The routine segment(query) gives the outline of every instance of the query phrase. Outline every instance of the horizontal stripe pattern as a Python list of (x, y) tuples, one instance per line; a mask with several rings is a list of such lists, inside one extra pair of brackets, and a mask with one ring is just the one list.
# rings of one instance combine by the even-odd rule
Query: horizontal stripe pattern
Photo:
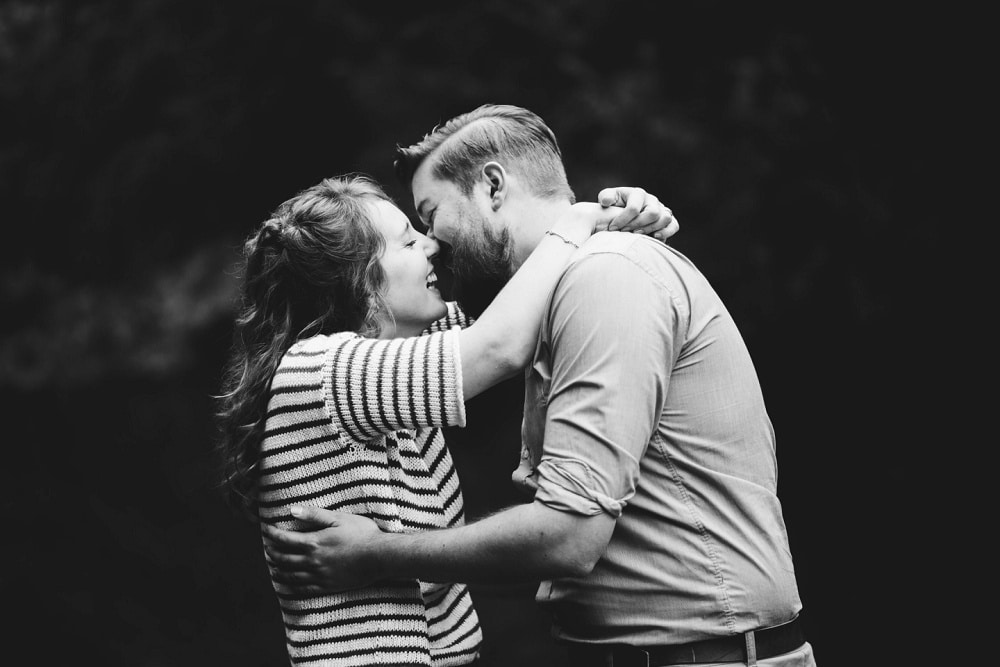
[[(338, 398), (331, 412), (353, 440), (361, 442), (378, 438), (386, 433), (402, 429), (453, 426), (465, 426), (464, 404), (456, 398), (461, 392), (461, 370), (458, 352), (458, 335), (451, 330), (414, 338), (387, 340), (365, 339), (352, 334), (337, 334), (333, 338), (344, 343), (336, 346), (327, 358), (323, 370), (323, 378), (330, 386), (329, 393)], [(285, 379), (276, 375), (275, 383)]]
[[(470, 321), (458, 310), (450, 307), (449, 314), (420, 338), (382, 341), (345, 334), (318, 336), (297, 343), (284, 357), (272, 381), (261, 465), (259, 504), (261, 521), (283, 528), (294, 528), (290, 506), (304, 504), (369, 516), (385, 531), (407, 532), (463, 525), (464, 511), (458, 477), (440, 427), (465, 424), (457, 332), (451, 330)], [(483, 637), (468, 589), (462, 584), (399, 581), (333, 595), (299, 596), (273, 582), (284, 620), (287, 648), (292, 664), (333, 666), (380, 665), (430, 665), (446, 667), (469, 664), (477, 655)]]
[(446, 331), (457, 327), (464, 329), (474, 323), (475, 319), (469, 316), (460, 308), (456, 302), (447, 302), (448, 312), (446, 316), (432, 323), (424, 333), (432, 333)]

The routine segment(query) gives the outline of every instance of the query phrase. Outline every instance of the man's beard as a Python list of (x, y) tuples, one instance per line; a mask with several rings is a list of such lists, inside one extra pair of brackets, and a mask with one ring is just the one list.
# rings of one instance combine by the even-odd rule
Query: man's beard
[(484, 220), (464, 228), (457, 236), (452, 246), (451, 261), (452, 270), (459, 280), (472, 282), (477, 280), (498, 281), (507, 281), (513, 273), (512, 266), (512, 252), (509, 229), (504, 228), (498, 233), (488, 227)]
[(454, 291), (456, 299), (468, 315), (478, 318), (513, 274), (512, 257), (513, 253), (509, 230), (505, 228), (497, 232), (491, 229), (485, 220), (467, 220), (451, 249), (450, 256), (450, 267), (454, 277)]

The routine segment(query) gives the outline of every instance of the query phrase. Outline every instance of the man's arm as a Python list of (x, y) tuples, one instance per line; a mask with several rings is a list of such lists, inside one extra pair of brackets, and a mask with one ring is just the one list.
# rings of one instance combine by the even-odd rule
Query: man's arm
[(298, 516), (313, 528), (314, 532), (288, 532), (264, 525), (264, 539), (269, 561), (276, 569), (275, 579), (304, 593), (315, 593), (351, 589), (389, 578), (413, 578), (426, 581), (509, 582), (586, 575), (602, 555), (612, 534), (616, 520), (606, 513), (589, 516), (555, 510), (539, 502), (515, 506), (466, 526), (413, 533), (383, 533), (367, 518), (305, 506)]
[(622, 508), (635, 492), (640, 462), (662, 409), (674, 354), (672, 348), (682, 321), (677, 318), (670, 293), (641, 266), (611, 252), (584, 259), (566, 272), (554, 296), (551, 317), (553, 361), (538, 492), (532, 505), (517, 506), (465, 527), (403, 535), (380, 535), (373, 523), (362, 517), (307, 510), (307, 516), (321, 516), (330, 526), (312, 533), (284, 533), (265, 527), (266, 546), (274, 565), (284, 573), (275, 578), (316, 591), (359, 586), (381, 578), (401, 576), (440, 581), (498, 581), (586, 575), (603, 554)]

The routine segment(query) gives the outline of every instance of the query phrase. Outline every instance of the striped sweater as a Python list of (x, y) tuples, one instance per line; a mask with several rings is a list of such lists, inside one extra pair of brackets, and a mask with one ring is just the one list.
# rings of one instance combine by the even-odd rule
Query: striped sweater
[[(293, 504), (305, 504), (369, 516), (385, 531), (406, 532), (456, 526), (464, 522), (463, 501), (455, 469), (440, 428), (465, 425), (458, 332), (451, 327), (469, 324), (462, 312), (449, 303), (449, 314), (418, 338), (387, 340), (366, 339), (351, 333), (316, 336), (296, 343), (285, 355), (273, 379), (263, 446), (259, 503), (261, 521), (285, 528), (295, 528), (289, 510)], [(293, 664), (341, 666), (384, 665), (464, 665), (476, 658), (482, 639), (478, 619), (466, 585), (397, 580), (335, 595), (293, 596), (280, 584), (273, 582), (283, 615), (288, 653)]]

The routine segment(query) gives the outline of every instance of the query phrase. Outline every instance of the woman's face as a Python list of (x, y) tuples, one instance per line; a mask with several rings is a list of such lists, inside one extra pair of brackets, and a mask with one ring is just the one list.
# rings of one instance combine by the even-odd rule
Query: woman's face
[(383, 317), (380, 338), (406, 337), (419, 335), (428, 325), (447, 314), (447, 308), (436, 285), (437, 280), (431, 259), (440, 251), (437, 242), (416, 231), (405, 214), (391, 202), (379, 200), (371, 204), (372, 220), (384, 237), (385, 249), (379, 261), (384, 273), (386, 282), (385, 301), (392, 317)]

